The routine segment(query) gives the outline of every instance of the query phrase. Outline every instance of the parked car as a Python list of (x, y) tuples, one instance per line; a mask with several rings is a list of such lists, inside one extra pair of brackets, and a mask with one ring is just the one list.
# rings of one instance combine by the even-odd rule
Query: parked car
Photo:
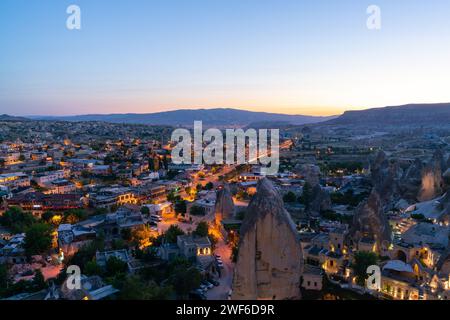
[(200, 289), (204, 291), (205, 293), (208, 289), (208, 287), (206, 285), (202, 284), (200, 285)]
[(150, 218), (151, 221), (160, 222), (162, 221), (162, 217), (161, 217), (157, 215), (151, 215)]
[(213, 288), (214, 286), (213, 284), (208, 281), (204, 280), (203, 282), (202, 280), (202, 284), (206, 286), (208, 290)]
[(213, 285), (217, 287), (217, 286), (221, 285), (219, 284), (221, 283), (213, 279), (209, 279), (208, 281), (213, 284)]

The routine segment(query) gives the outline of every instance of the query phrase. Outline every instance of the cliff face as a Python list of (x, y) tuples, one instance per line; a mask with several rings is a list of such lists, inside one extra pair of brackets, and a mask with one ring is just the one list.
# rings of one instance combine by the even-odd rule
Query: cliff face
[(377, 156), (375, 160), (371, 164), (371, 179), (373, 186), (373, 188), (377, 193), (380, 198), (383, 207), (388, 205), (398, 196), (399, 190), (399, 182), (401, 175), (401, 171), (397, 163), (391, 163), (384, 152), (380, 151)]
[(326, 124), (337, 125), (351, 125), (376, 126), (378, 127), (393, 126), (399, 127), (404, 126), (411, 126), (420, 127), (426, 125), (448, 125), (450, 122), (450, 106), (449, 102), (444, 104), (419, 104), (399, 106), (363, 110), (357, 111), (347, 111), (341, 116), (335, 119), (326, 122)]
[(441, 195), (443, 191), (443, 186), (444, 182), (442, 176), (446, 165), (444, 160), (444, 156), (440, 150), (437, 150), (434, 154), (431, 160), (422, 171), (422, 179), (421, 188), (419, 192), (418, 199), (420, 201), (426, 201), (431, 200)]
[(288, 213), (285, 209), (280, 195), (269, 180), (264, 179), (259, 182), (257, 193), (252, 200), (248, 208), (246, 216), (241, 227), (239, 251), (234, 275), (232, 299), (240, 300), (251, 299), (274, 299), (279, 300), (300, 298), (300, 281), (302, 266), (302, 257), (301, 248), (296, 229)]
[(407, 169), (403, 176), (401, 180), (400, 186), (403, 198), (412, 202), (417, 201), (417, 197), (421, 188), (422, 182), (422, 172), (424, 167), (422, 163), (419, 159), (416, 159), (412, 165)]
[(226, 183), (224, 186), (217, 194), (215, 206), (215, 219), (216, 225), (220, 225), (223, 220), (232, 219), (234, 215), (234, 204), (229, 186)]
[(378, 193), (374, 188), (367, 201), (362, 203), (356, 210), (351, 228), (350, 229), (348, 239), (353, 241), (354, 245), (355, 245), (364, 237), (372, 239), (376, 241), (378, 250), (383, 243), (386, 244), (391, 242), (392, 232), (387, 218), (383, 211), (382, 201)]
[(332, 205), (331, 200), (331, 198), (328, 192), (321, 188), (321, 187), (318, 183), (312, 190), (312, 197), (311, 202), (309, 208), (309, 212), (312, 216), (316, 216), (316, 217), (320, 216), (320, 213), (331, 209)]

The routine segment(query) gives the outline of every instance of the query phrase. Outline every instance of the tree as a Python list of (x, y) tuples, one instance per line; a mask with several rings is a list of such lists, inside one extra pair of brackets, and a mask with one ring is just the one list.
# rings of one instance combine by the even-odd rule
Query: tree
[(107, 260), (106, 265), (106, 275), (109, 276), (114, 276), (120, 273), (124, 273), (128, 270), (128, 266), (127, 263), (118, 258), (114, 256), (112, 256)]
[(8, 271), (6, 265), (2, 264), (0, 264), (0, 297), (3, 297), (6, 292), (8, 284)]
[(199, 271), (195, 268), (191, 267), (187, 269), (183, 266), (180, 266), (174, 269), (171, 279), (170, 277), (170, 282), (175, 290), (179, 297), (186, 298), (190, 291), (196, 289), (200, 285), (201, 279), (201, 275)]
[(132, 241), (136, 246), (141, 247), (146, 247), (150, 245), (149, 240), (152, 235), (152, 233), (149, 227), (147, 226), (140, 226), (142, 227), (136, 229), (132, 231)]
[(34, 290), (37, 291), (39, 291), (45, 288), (46, 288), (46, 284), (45, 279), (41, 271), (40, 270), (36, 270), (35, 273), (35, 275), (32, 281), (32, 285)]
[(186, 234), (184, 233), (185, 232), (178, 227), (180, 226), (175, 225), (171, 225), (168, 229), (163, 236), (166, 242), (171, 243), (176, 243), (177, 241), (177, 236)]
[(35, 255), (39, 255), (44, 253), (50, 249), (52, 245), (52, 228), (48, 225), (44, 223), (37, 223), (33, 225), (26, 231), (26, 235), (24, 245), (25, 252), (28, 257)]
[(41, 216), (41, 220), (42, 218), (45, 222), (50, 223), (51, 220), (55, 214), (56, 213), (54, 213), (50, 211), (45, 211)]
[(193, 205), (190, 209), (190, 214), (196, 216), (204, 216), (205, 214), (205, 209), (202, 207), (195, 205)]
[(208, 182), (205, 186), (205, 189), (208, 190), (212, 190), (214, 188), (214, 184), (212, 182)]
[(208, 224), (204, 221), (201, 221), (197, 226), (194, 232), (194, 234), (200, 237), (204, 237), (208, 236), (209, 230)]
[(121, 235), (122, 239), (126, 240), (127, 241), (131, 241), (133, 236), (132, 237), (132, 233), (131, 229), (127, 228), (126, 229), (122, 229), (121, 231)]
[(311, 183), (306, 182), (303, 187), (303, 191), (301, 197), (299, 198), (299, 202), (304, 205), (305, 205), (306, 209), (309, 209), (310, 204), (312, 197), (312, 188), (310, 184)]
[(103, 272), (102, 268), (93, 260), (87, 262), (84, 269), (84, 274), (88, 276), (98, 275), (101, 276)]
[(355, 253), (354, 258), (353, 268), (357, 279), (356, 280), (359, 285), (363, 286), (365, 285), (365, 281), (368, 277), (367, 272), (367, 268), (372, 265), (377, 265), (378, 259), (377, 255), (375, 253), (366, 251), (360, 251)]
[(296, 197), (295, 193), (294, 193), (291, 191), (290, 191), (283, 196), (283, 201), (287, 203), (291, 203), (295, 202), (297, 198)]
[(72, 265), (78, 265), (84, 273), (84, 271), (87, 264), (87, 263), (93, 260), (95, 256), (97, 251), (101, 251), (104, 249), (104, 245), (103, 241), (99, 240), (98, 240), (91, 243), (85, 245), (78, 250), (66, 263), (67, 266)]
[(141, 214), (145, 215), (149, 215), (150, 213), (150, 209), (146, 206), (142, 206), (140, 212), (141, 210)]
[(175, 202), (180, 199), (179, 195), (177, 195), (177, 190), (173, 189), (168, 193), (167, 198), (167, 200), (171, 202)]
[(181, 201), (177, 201), (175, 204), (174, 209), (177, 214), (181, 214), (182, 215), (186, 214), (187, 209), (186, 202), (187, 201), (182, 200)]
[(236, 219), (239, 220), (244, 220), (246, 213), (246, 211), (244, 210), (239, 211), (236, 215)]
[(64, 221), (67, 223), (71, 224), (75, 224), (79, 222), (80, 221), (87, 219), (88, 215), (86, 211), (82, 209), (71, 209), (73, 210), (68, 210), (64, 215)]
[(168, 287), (158, 286), (154, 281), (146, 282), (142, 280), (139, 276), (133, 275), (125, 278), (121, 286), (120, 294), (119, 295), (119, 299), (124, 300), (168, 300), (172, 294), (172, 288)]
[(14, 233), (22, 233), (34, 223), (37, 222), (35, 218), (32, 214), (25, 212), (19, 207), (12, 207), (6, 211), (0, 218), (0, 224), (5, 227), (9, 228)]

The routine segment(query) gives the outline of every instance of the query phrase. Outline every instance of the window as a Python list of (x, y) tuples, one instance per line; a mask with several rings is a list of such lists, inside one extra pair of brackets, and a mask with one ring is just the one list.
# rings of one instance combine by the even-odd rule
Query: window
[(307, 285), (310, 286), (311, 282), (309, 281), (308, 280)]
[(317, 282), (314, 282), (314, 287), (317, 287)]

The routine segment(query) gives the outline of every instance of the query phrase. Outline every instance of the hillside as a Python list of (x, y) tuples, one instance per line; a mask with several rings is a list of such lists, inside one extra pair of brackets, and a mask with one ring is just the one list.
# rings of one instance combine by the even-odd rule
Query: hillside
[(342, 115), (323, 124), (338, 125), (371, 125), (376, 126), (385, 125), (406, 126), (410, 125), (415, 126), (440, 125), (450, 125), (450, 103), (444, 103), (442, 104), (414, 104), (371, 109), (356, 111), (347, 111)]
[(257, 112), (233, 109), (199, 109), (197, 110), (180, 110), (164, 112), (143, 114), (100, 114), (54, 117), (33, 117), (33, 119), (44, 120), (84, 121), (101, 121), (115, 123), (128, 123), (158, 125), (185, 126), (192, 126), (195, 121), (203, 121), (204, 125), (209, 126), (245, 126), (253, 122), (282, 122), (297, 125), (322, 122), (330, 119), (334, 117), (322, 117), (298, 115), (289, 115), (273, 113)]

